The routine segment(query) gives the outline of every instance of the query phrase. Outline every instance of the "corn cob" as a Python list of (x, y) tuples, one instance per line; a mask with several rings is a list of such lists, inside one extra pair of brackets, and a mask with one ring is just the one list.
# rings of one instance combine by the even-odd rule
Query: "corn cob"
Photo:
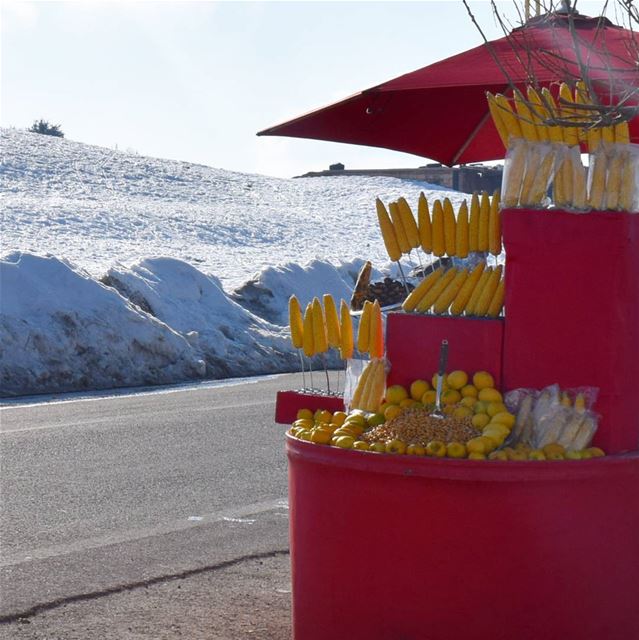
[(432, 236), (433, 254), (438, 257), (444, 256), (446, 248), (445, 243), (444, 220), (444, 213), (441, 201), (439, 200), (435, 200), (432, 210)]
[(564, 184), (565, 180), (564, 180), (566, 172), (564, 170), (567, 166), (570, 170), (569, 164), (570, 160), (567, 156), (563, 161), (555, 176), (553, 183), (553, 200), (556, 206), (561, 207), (568, 206), (570, 202), (565, 192)]
[(372, 307), (369, 334), (369, 352), (371, 358), (379, 358), (383, 356), (384, 350), (384, 341), (382, 315), (380, 305), (378, 300), (375, 300)]
[(499, 316), (503, 307), (505, 295), (505, 282), (503, 278), (499, 282), (498, 286), (489, 305), (486, 315), (491, 318), (495, 318)]
[(555, 152), (551, 150), (546, 154), (541, 163), (534, 180), (531, 191), (531, 203), (534, 205), (540, 205), (542, 202), (547, 192), (548, 184), (550, 180), (555, 158)]
[(537, 137), (540, 142), (547, 141), (550, 139), (548, 129), (545, 125), (544, 121), (548, 119), (549, 115), (538, 93), (532, 86), (527, 86), (527, 96), (532, 118), (536, 131)]
[(566, 391), (562, 392), (562, 393), (560, 402), (562, 406), (570, 408), (571, 406), (572, 408), (572, 403), (568, 394)]
[(455, 298), (469, 275), (468, 270), (462, 268), (453, 278), (434, 302), (433, 309), (434, 313), (441, 314), (447, 311), (452, 302)]
[(501, 253), (502, 249), (501, 232), (500, 196), (499, 190), (495, 190), (490, 203), (490, 208), (488, 224), (488, 249), (492, 255), (497, 256)]
[(606, 205), (607, 209), (612, 210), (618, 209), (621, 192), (621, 186), (624, 162), (624, 155), (620, 152), (616, 151), (610, 160), (608, 168), (608, 174), (606, 184)]
[(360, 353), (367, 353), (369, 350), (369, 344), (370, 328), (373, 304), (367, 300), (364, 304), (360, 318), (358, 330), (357, 343), (357, 348)]
[(500, 281), (503, 268), (502, 265), (498, 265), (490, 275), (473, 310), (474, 315), (478, 316), (482, 316), (486, 315), (491, 302), (497, 290)]
[(311, 357), (315, 354), (314, 341), (313, 318), (313, 305), (309, 302), (306, 307), (303, 319), (303, 352), (307, 357)]
[(350, 314), (350, 310), (348, 304), (342, 298), (340, 305), (340, 357), (345, 360), (350, 359), (353, 354), (354, 347), (352, 318)]
[(605, 200), (606, 196), (605, 187), (607, 167), (607, 160), (606, 155), (602, 150), (601, 152), (591, 156), (591, 163), (589, 168), (590, 176), (590, 186), (588, 200), (589, 205), (596, 210), (603, 210), (605, 206)]
[(494, 125), (505, 148), (508, 148), (509, 134), (507, 127), (505, 125), (501, 116), (501, 112), (499, 106), (496, 104), (494, 96), (490, 92), (486, 92), (489, 109)]
[(382, 201), (377, 197), (376, 204), (377, 214), (380, 228), (387, 253), (392, 261), (398, 261), (401, 256), (401, 251), (393, 225), (389, 215)]
[(483, 271), (467, 303), (464, 308), (465, 315), (475, 315), (474, 312), (475, 308), (483, 290), (493, 271), (493, 267), (486, 267)]
[(524, 98), (519, 90), (514, 91), (514, 100), (516, 111), (518, 116), (519, 122), (524, 139), (531, 141), (538, 141), (538, 137), (532, 116), (529, 108)]
[(372, 372), (372, 361), (369, 361), (362, 371), (359, 378), (352, 397), (351, 399), (350, 408), (360, 409), (367, 384)]
[(390, 215), (401, 252), (405, 254), (409, 252), (411, 248), (403, 223), (402, 218), (398, 204), (395, 202), (390, 202), (389, 207)]
[(561, 175), (563, 191), (563, 199), (566, 204), (569, 205), (573, 203), (575, 198), (575, 185), (573, 161), (572, 153), (570, 154), (563, 163), (557, 176)]
[(303, 320), (299, 301), (295, 295), (292, 295), (289, 299), (289, 323), (291, 335), (291, 340), (293, 347), (298, 349), (303, 347)]
[(404, 230), (406, 234), (408, 242), (411, 248), (417, 248), (420, 243), (418, 228), (412, 211), (408, 203), (404, 197), (400, 197), (397, 202)]
[(571, 159), (573, 182), (573, 196), (572, 205), (577, 209), (585, 209), (587, 200), (586, 189), (586, 171), (579, 157)]
[(483, 191), (481, 196), (479, 221), (478, 242), (478, 251), (484, 252), (489, 250), (489, 222), (491, 205), (490, 204), (490, 197), (487, 191)]
[(313, 336), (315, 353), (323, 353), (327, 351), (328, 347), (327, 333), (325, 320), (321, 304), (318, 298), (316, 297), (312, 301), (313, 317)]
[(435, 283), (432, 287), (423, 297), (418, 304), (416, 308), (417, 312), (427, 312), (447, 286), (453, 279), (458, 271), (453, 267), (445, 272)]
[(536, 146), (529, 149), (527, 156), (525, 173), (523, 179), (519, 201), (520, 205), (525, 206), (531, 206), (533, 203), (532, 196), (532, 192), (536, 176), (541, 166), (541, 155), (539, 150)]
[(512, 147), (510, 151), (508, 174), (505, 183), (505, 188), (502, 194), (502, 200), (503, 206), (507, 208), (517, 206), (523, 178), (526, 167), (527, 148), (525, 144), (519, 144)]
[(469, 251), (474, 252), (478, 251), (479, 237), (479, 223), (480, 205), (478, 193), (476, 191), (472, 194), (469, 218), (469, 228), (468, 235)]
[(584, 419), (584, 415), (576, 412), (570, 419), (564, 428), (557, 441), (557, 443), (568, 449), (571, 447)]
[(450, 309), (450, 313), (454, 315), (460, 315), (464, 310), (483, 273), (485, 266), (484, 261), (477, 264), (463, 284), (457, 295), (452, 302)]
[(427, 200), (423, 192), (421, 192), (418, 201), (418, 227), (420, 242), (422, 248), (425, 253), (432, 253), (432, 234), (430, 214)]
[(579, 451), (587, 447), (591, 440), (596, 430), (597, 426), (593, 417), (590, 413), (586, 413), (579, 429), (574, 439), (570, 449), (575, 451)]
[(443, 274), (445, 269), (441, 267), (432, 272), (421, 281), (402, 303), (402, 308), (405, 312), (409, 312), (413, 311), (421, 300)]
[(469, 232), (468, 209), (466, 201), (465, 199), (461, 204), (457, 215), (456, 228), (455, 245), (457, 256), (460, 258), (466, 258), (469, 253)]
[[(542, 90), (542, 96), (549, 118), (554, 119), (560, 117), (560, 113), (554, 98), (548, 88), (544, 87)], [(564, 143), (564, 138), (561, 126), (555, 125), (547, 125), (549, 140), (554, 143)]]
[(634, 165), (632, 157), (629, 153), (625, 153), (622, 181), (619, 200), (619, 206), (622, 211), (631, 211), (633, 208), (633, 204), (635, 189), (635, 176)]
[(326, 322), (328, 345), (334, 348), (339, 348), (341, 344), (341, 340), (340, 323), (334, 299), (330, 294), (324, 294), (323, 298), (324, 314)]
[[(569, 106), (574, 102), (573, 96), (569, 85), (562, 81), (559, 91), (559, 96), (565, 104), (560, 107), (561, 117), (565, 120), (575, 117), (575, 110)], [(577, 127), (562, 127), (564, 141), (567, 145), (572, 146), (579, 144), (579, 131)]]
[(366, 367), (370, 370), (363, 390), (358, 408), (368, 412), (377, 412), (382, 401), (384, 392), (385, 374), (383, 361), (379, 359), (372, 359)]
[(614, 144), (615, 140), (615, 132), (613, 126), (605, 126), (600, 128), (601, 136), (601, 142), (609, 144)]
[[(578, 119), (583, 120), (588, 116), (584, 112), (584, 110), (579, 108), (580, 105), (590, 105), (590, 100), (588, 96), (588, 91), (583, 80), (578, 80), (575, 85), (574, 94), (574, 105), (573, 109)], [(578, 129), (578, 133), (580, 142), (587, 142), (586, 129), (582, 127)]]
[(580, 413), (584, 413), (586, 409), (586, 400), (584, 394), (580, 391), (575, 397), (574, 406), (575, 410)]
[(508, 99), (502, 94), (495, 94), (495, 101), (500, 110), (501, 120), (508, 132), (509, 138), (522, 138), (522, 131), (517, 117), (513, 112)]
[(626, 144), (630, 143), (630, 138), (629, 127), (628, 122), (623, 121), (615, 126), (615, 143)]
[(456, 223), (454, 211), (451, 201), (446, 197), (443, 202), (444, 230), (444, 238), (446, 254), (451, 257), (456, 255), (455, 239), (456, 237)]

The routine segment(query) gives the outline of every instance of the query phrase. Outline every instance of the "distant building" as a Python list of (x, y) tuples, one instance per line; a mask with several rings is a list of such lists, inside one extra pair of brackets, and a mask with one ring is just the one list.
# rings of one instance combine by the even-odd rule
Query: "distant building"
[(342, 171), (345, 169), (345, 165), (341, 163), (337, 163), (335, 164), (329, 165), (329, 171)]

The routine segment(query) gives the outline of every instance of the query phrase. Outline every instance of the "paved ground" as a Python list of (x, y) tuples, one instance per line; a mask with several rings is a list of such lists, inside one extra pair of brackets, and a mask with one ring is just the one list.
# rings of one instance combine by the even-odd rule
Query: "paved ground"
[(290, 634), (290, 605), (286, 463), (282, 426), (273, 425), (275, 391), (299, 386), (299, 376), (276, 376), (230, 386), (175, 389), (168, 392), (4, 406), (0, 411), (2, 490), (0, 581), (0, 639), (18, 638), (55, 640), (113, 638), (288, 638)]

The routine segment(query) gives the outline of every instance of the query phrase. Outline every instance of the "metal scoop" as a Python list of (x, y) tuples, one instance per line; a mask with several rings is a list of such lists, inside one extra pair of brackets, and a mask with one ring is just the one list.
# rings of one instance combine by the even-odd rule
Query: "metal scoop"
[(448, 354), (448, 342), (445, 338), (441, 343), (439, 361), (439, 366), (437, 374), (436, 397), (435, 410), (431, 415), (432, 417), (439, 418), (446, 418), (442, 411), (441, 404), (441, 396), (443, 384), (443, 381), (446, 369)]

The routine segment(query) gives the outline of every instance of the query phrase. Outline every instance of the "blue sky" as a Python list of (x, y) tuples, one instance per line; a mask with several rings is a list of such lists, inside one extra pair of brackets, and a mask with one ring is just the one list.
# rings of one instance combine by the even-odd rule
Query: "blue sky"
[[(460, 0), (409, 2), (93, 2), (29, 2), (2, 0), (0, 125), (26, 128), (39, 117), (61, 126), (68, 139), (160, 157), (189, 161), (227, 169), (285, 177), (325, 168), (332, 162), (343, 162), (347, 167), (418, 166), (427, 162), (424, 158), (377, 149), (317, 141), (255, 136), (257, 131), (481, 43), (481, 38)], [(489, 2), (472, 2), (472, 8), (489, 38), (503, 35), (492, 17)], [(602, 2), (579, 2), (579, 9), (586, 14), (599, 12)], [(499, 5), (514, 20), (511, 1)]]

